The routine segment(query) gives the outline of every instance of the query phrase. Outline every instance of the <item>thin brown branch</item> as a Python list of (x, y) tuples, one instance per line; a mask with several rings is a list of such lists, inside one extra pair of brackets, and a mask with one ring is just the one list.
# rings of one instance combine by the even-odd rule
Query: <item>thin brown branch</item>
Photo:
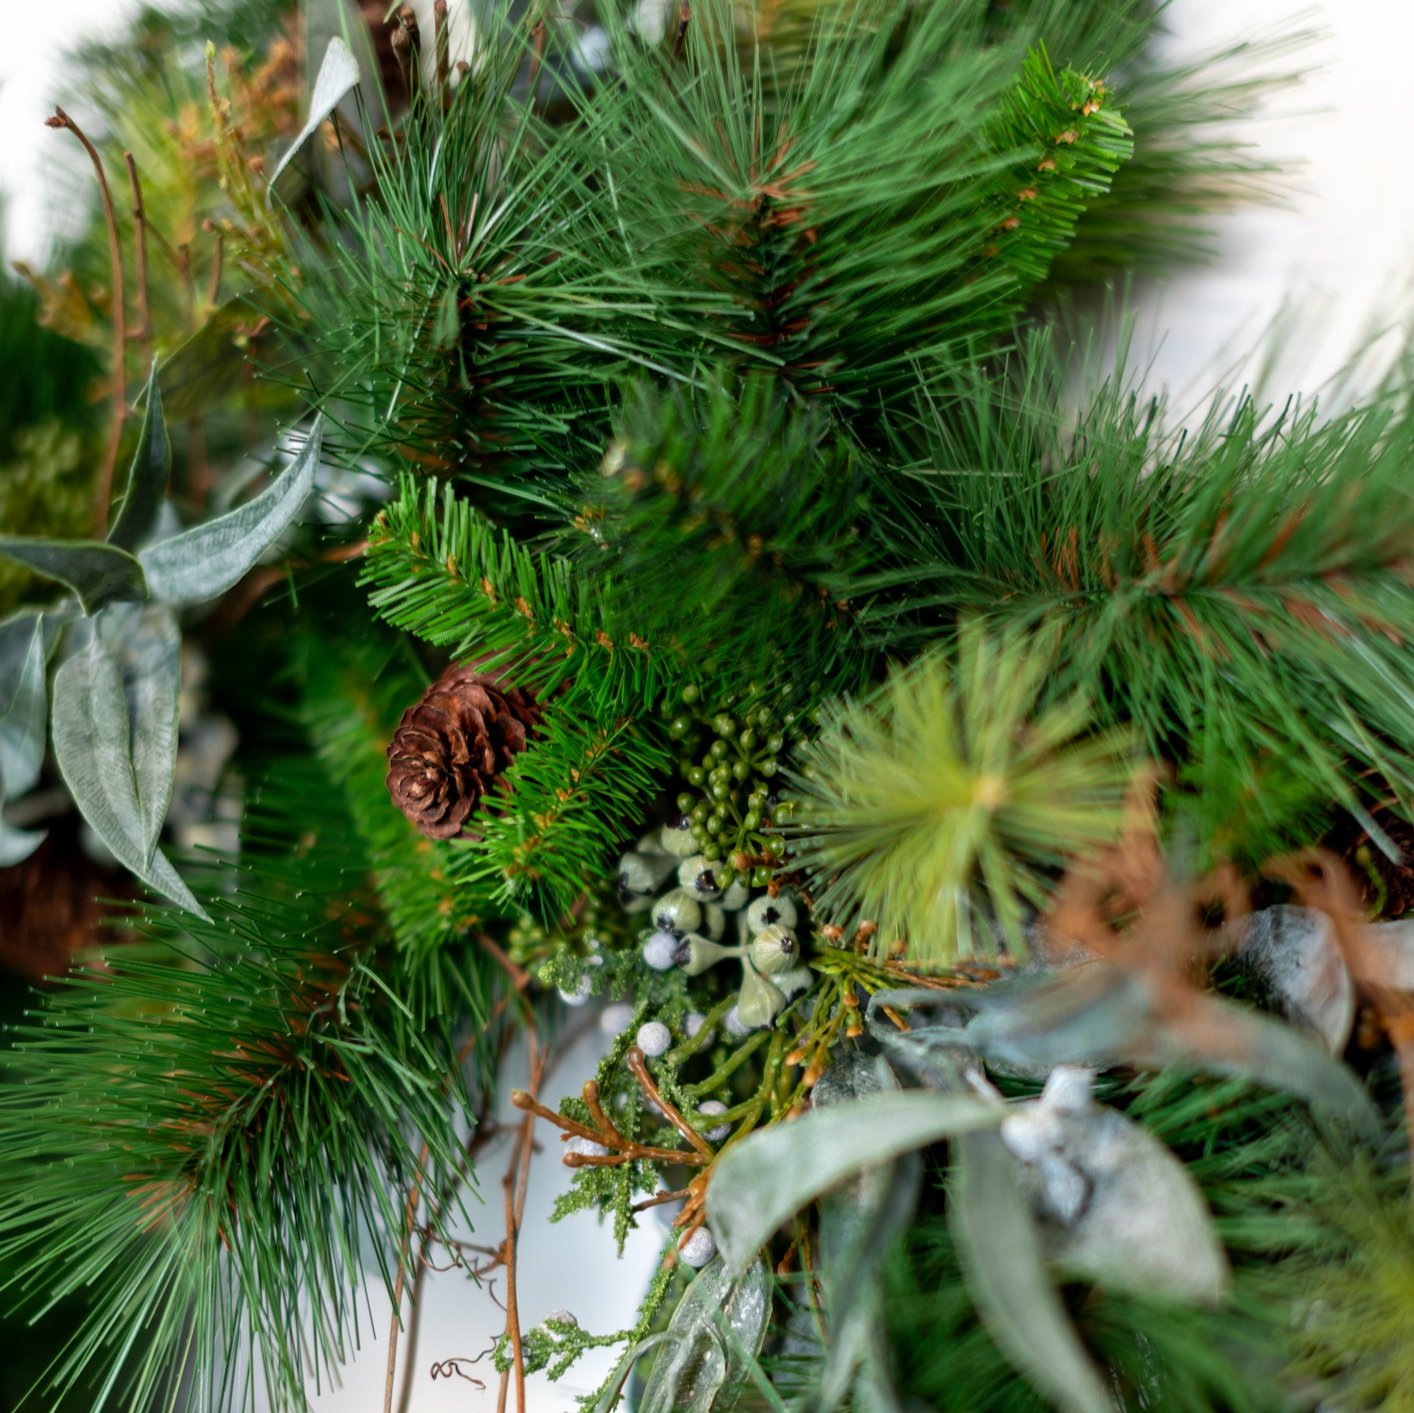
[(449, 69), (449, 55), (450, 39), (447, 21), (447, 0), (435, 0), (433, 9), (435, 62), (437, 85), (443, 109), (449, 108), (451, 99)]
[[(511, 1347), (511, 1365), (503, 1375), (498, 1395), (498, 1413), (504, 1413), (510, 1377), (514, 1376), (517, 1413), (526, 1413), (524, 1351), (519, 1318), (516, 1255), (528, 1188), (530, 1160), (533, 1154), (533, 1131), (536, 1113), (532, 1107), (526, 1114), (517, 1139), (517, 1144), (503, 1181), (506, 1217), (504, 1260), (507, 1286), (505, 1335)], [(531, 1028), (527, 1033), (530, 1056), (529, 1097), (534, 1098), (543, 1082), (549, 1055), (540, 1050), (535, 1032)]]
[(100, 468), (93, 523), (95, 536), (102, 539), (106, 531), (115, 469), (127, 411), (126, 400), (125, 365), (127, 337), (122, 255), (115, 209), (103, 165), (97, 150), (79, 126), (56, 104), (55, 113), (45, 122), (48, 127), (71, 130), (86, 151), (92, 164), (100, 191), (108, 237), (112, 285), (112, 312), (114, 336), (113, 398), (114, 404), (108, 441)]
[(128, 335), (140, 341), (145, 363), (150, 364), (153, 350), (153, 332), (150, 310), (150, 294), (147, 263), (147, 225), (140, 181), (133, 154), (129, 151), (124, 154), (133, 200), (135, 263), (140, 327)]
[(425, 1142), (419, 1155), (417, 1175), (410, 1188), (405, 1208), (404, 1227), (392, 1299), (393, 1306), (390, 1324), (388, 1353), (385, 1374), (383, 1413), (393, 1413), (399, 1338), (401, 1330), (401, 1306), (417, 1209), (420, 1201), (424, 1171), (429, 1154), (429, 1147)]

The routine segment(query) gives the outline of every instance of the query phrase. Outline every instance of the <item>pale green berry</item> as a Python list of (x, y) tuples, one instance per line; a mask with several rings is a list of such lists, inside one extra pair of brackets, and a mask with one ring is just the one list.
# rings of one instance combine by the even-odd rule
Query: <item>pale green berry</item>
[(789, 970), (798, 964), (800, 954), (799, 945), (794, 932), (782, 926), (771, 924), (757, 933), (749, 949), (750, 961), (763, 976)]

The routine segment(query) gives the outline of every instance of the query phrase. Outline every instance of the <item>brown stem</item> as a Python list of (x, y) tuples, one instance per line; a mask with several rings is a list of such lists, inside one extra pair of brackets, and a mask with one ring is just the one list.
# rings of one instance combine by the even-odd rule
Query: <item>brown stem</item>
[(450, 105), (449, 53), (449, 44), (450, 38), (447, 23), (447, 0), (435, 0), (433, 8), (435, 61), (437, 83), (440, 97), (444, 109)]
[(710, 1164), (715, 1159), (715, 1152), (696, 1130), (688, 1123), (672, 1104), (664, 1100), (656, 1084), (647, 1070), (644, 1052), (635, 1044), (629, 1047), (625, 1054), (625, 1062), (642, 1089), (697, 1152), (702, 1162)]
[(396, 1380), (398, 1346), (401, 1327), (401, 1308), (411, 1243), (422, 1186), (423, 1174), (429, 1154), (429, 1146), (424, 1144), (419, 1156), (418, 1173), (410, 1188), (405, 1209), (404, 1228), (392, 1298), (393, 1306), (390, 1323), (388, 1355), (385, 1374), (384, 1413), (392, 1413)]
[(70, 130), (85, 149), (93, 166), (99, 186), (107, 229), (113, 288), (114, 359), (113, 380), (114, 411), (111, 421), (108, 441), (100, 468), (98, 490), (93, 524), (95, 536), (101, 539), (106, 531), (116, 463), (126, 415), (125, 363), (127, 336), (121, 248), (114, 204), (101, 159), (95, 147), (82, 130), (57, 104), (53, 116), (46, 120), (47, 127)]
[[(505, 1334), (511, 1346), (512, 1367), (503, 1375), (498, 1395), (498, 1413), (504, 1413), (510, 1374), (514, 1375), (517, 1413), (526, 1413), (524, 1351), (519, 1320), (516, 1259), (518, 1240), (528, 1188), (530, 1162), (533, 1152), (533, 1130), (536, 1113), (531, 1107), (521, 1127), (515, 1151), (503, 1181), (506, 1217), (506, 1233), (504, 1263), (507, 1285)], [(535, 1033), (532, 1028), (527, 1033), (530, 1057), (530, 1098), (537, 1092), (544, 1077), (548, 1057), (540, 1052)]]
[(133, 154), (129, 151), (124, 154), (133, 200), (133, 213), (135, 224), (135, 263), (140, 327), (129, 335), (140, 340), (145, 362), (150, 364), (152, 356), (153, 331), (150, 312), (150, 296), (147, 265), (147, 225), (140, 181)]

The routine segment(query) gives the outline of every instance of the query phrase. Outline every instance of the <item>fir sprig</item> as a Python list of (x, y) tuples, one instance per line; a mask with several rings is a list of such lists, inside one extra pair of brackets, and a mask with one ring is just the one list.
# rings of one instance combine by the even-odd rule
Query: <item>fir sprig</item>
[[(675, 645), (685, 678), (714, 693), (731, 693), (754, 679), (769, 679), (789, 662), (791, 679), (847, 686), (859, 682), (864, 664), (854, 613), (835, 587), (870, 559), (863, 454), (832, 428), (822, 409), (782, 395), (771, 380), (755, 376), (715, 380), (698, 389), (659, 394), (641, 385), (628, 396), (599, 475), (585, 485), (586, 502), (577, 522), (584, 530), (574, 568), (582, 581), (603, 586), (596, 597), (611, 635), (621, 639), (630, 624), (651, 641)], [(740, 631), (747, 613), (751, 631)]]
[(473, 656), (544, 697), (569, 680), (579, 681), (599, 712), (608, 716), (652, 703), (679, 668), (679, 654), (669, 645), (651, 641), (626, 625), (618, 640), (603, 630), (612, 604), (612, 587), (594, 586), (572, 572), (567, 558), (537, 554), (495, 525), (453, 490), (403, 477), (398, 496), (373, 522), (362, 579), (375, 609), (391, 623), (463, 658)]

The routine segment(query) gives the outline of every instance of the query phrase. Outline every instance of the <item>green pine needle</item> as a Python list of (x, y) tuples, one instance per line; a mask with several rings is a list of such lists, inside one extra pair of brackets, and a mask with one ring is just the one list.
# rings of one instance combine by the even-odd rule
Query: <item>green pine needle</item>
[(883, 952), (902, 939), (913, 961), (936, 964), (995, 950), (999, 938), (1019, 947), (1023, 908), (1045, 906), (1048, 877), (1069, 860), (1117, 840), (1135, 768), (1122, 735), (1090, 733), (1091, 711), (1080, 697), (1043, 707), (1042, 696), (1059, 658), (1057, 635), (987, 634), (976, 624), (962, 631), (955, 655), (932, 653), (893, 673), (876, 696), (825, 710), (818, 739), (805, 747), (791, 783), (800, 803), (790, 832), (794, 863), (806, 871), (820, 914), (848, 927), (867, 919), (878, 924), (876, 947)]

